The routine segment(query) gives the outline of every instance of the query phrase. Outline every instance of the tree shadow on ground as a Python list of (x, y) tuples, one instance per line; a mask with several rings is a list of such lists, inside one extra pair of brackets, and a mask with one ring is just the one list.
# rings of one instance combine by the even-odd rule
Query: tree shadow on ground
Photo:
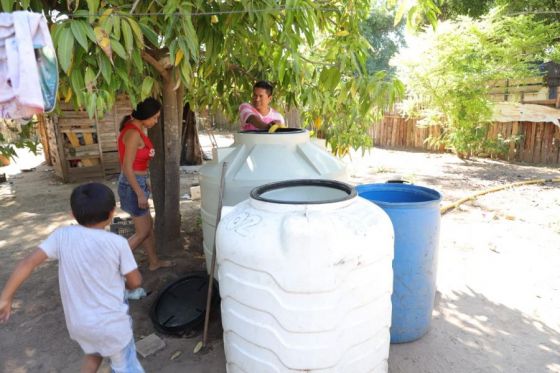
[(528, 372), (534, 373), (556, 371), (560, 371), (560, 332), (521, 312), (493, 302), (481, 294), (470, 289), (465, 292), (453, 292), (440, 298), (436, 305), (430, 331), (419, 340), (409, 343), (391, 345), (390, 358), (390, 373), (413, 372), (417, 373)]
[[(539, 167), (531, 165), (481, 158), (474, 158), (467, 160), (462, 160), (450, 153), (433, 153), (408, 150), (384, 149), (361, 158), (356, 155), (358, 163), (361, 164), (361, 170), (351, 175), (351, 181), (357, 184), (382, 183), (392, 179), (405, 179), (415, 184), (431, 187), (441, 192), (444, 200), (455, 200), (484, 189), (526, 180), (556, 178), (560, 177), (560, 171), (554, 167)], [(430, 159), (429, 165), (425, 165), (419, 159)], [(365, 173), (364, 168), (369, 168)]]

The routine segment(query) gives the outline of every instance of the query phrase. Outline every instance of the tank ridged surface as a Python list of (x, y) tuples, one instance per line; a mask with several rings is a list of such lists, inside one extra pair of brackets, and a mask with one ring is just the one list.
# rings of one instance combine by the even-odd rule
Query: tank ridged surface
[[(285, 202), (279, 203), (251, 198), (239, 204), (223, 216), (217, 231), (218, 262), (224, 342), (228, 372), (386, 372), (389, 347), (389, 331), (391, 316), (393, 229), (388, 216), (378, 207), (355, 195), (339, 200), (321, 202), (319, 197), (324, 190), (315, 193), (313, 187), (293, 194), (299, 202), (292, 204)], [(267, 193), (281, 198), (290, 195), (290, 187), (280, 188)], [(313, 203), (303, 203), (308, 192)]]

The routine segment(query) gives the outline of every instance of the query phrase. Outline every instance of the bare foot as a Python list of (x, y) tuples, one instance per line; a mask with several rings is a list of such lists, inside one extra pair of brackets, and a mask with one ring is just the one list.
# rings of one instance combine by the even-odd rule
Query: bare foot
[(159, 260), (159, 261), (153, 264), (150, 264), (148, 268), (149, 268), (150, 271), (154, 271), (161, 268), (166, 268), (171, 267), (175, 265), (175, 262), (170, 260)]

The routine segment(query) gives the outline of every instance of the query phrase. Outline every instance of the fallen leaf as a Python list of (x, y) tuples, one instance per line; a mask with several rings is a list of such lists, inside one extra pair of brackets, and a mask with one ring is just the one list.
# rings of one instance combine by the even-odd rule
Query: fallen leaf
[(182, 353), (182, 351), (177, 351), (173, 353), (170, 359), (170, 360), (174, 360), (179, 357)]
[(199, 341), (196, 345), (193, 351), (194, 354), (197, 354), (203, 347), (203, 342), (201, 341)]

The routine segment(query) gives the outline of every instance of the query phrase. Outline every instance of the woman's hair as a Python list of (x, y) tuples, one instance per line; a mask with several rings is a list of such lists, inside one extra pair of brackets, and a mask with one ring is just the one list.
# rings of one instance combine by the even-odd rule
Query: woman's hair
[(132, 114), (127, 116), (123, 117), (120, 124), (119, 131), (121, 131), (126, 123), (133, 118), (140, 120), (145, 120), (157, 114), (161, 109), (161, 103), (157, 100), (151, 97), (150, 97), (137, 104), (136, 109), (132, 111)]
[(114, 192), (104, 184), (92, 182), (92, 183), (83, 184), (78, 186), (73, 190), (70, 198), (70, 202), (73, 215), (80, 225), (89, 226), (102, 222), (109, 219), (110, 214), (116, 206)]
[(122, 118), (122, 119), (119, 126), (119, 132), (122, 131), (126, 123), (132, 119), (131, 115), (127, 115)]

